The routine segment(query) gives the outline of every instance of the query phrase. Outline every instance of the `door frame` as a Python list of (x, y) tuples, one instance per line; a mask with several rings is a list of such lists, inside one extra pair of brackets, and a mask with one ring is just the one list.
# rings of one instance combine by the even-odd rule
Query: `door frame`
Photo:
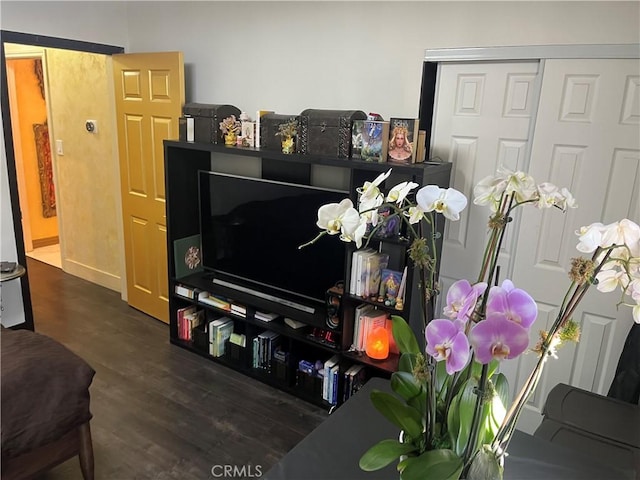
[(125, 52), (123, 47), (81, 41), (5, 30), (0, 30), (0, 109), (2, 118), (10, 198), (11, 208), (18, 262), (25, 267), (26, 271), (21, 282), (22, 293), (24, 308), (25, 322), (17, 325), (16, 328), (34, 330), (33, 314), (28, 276), (28, 272), (19, 201), (15, 154), (7, 82), (5, 43), (12, 43), (36, 46), (46, 48), (53, 48), (108, 55)]

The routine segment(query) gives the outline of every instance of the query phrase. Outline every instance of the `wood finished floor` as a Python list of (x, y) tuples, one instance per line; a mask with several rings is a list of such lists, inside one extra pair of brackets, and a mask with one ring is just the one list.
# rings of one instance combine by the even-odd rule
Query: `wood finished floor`
[[(168, 326), (128, 306), (117, 293), (85, 281), (36, 260), (27, 259), (36, 331), (54, 338), (85, 359), (96, 371), (91, 390), (92, 432), (96, 479), (166, 479), (197, 480), (212, 479), (211, 468), (215, 465), (260, 465), (264, 473), (328, 416), (326, 412), (301, 400), (170, 344)], [(77, 457), (55, 468), (41, 478), (45, 480), (74, 480), (82, 478)]]

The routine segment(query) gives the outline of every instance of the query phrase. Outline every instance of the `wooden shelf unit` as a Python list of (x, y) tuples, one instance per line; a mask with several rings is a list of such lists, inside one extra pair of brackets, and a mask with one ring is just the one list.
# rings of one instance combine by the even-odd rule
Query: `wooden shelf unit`
[[(198, 170), (215, 171), (300, 184), (338, 188), (350, 192), (352, 200), (356, 203), (356, 188), (392, 167), (392, 175), (386, 182), (387, 188), (403, 181), (413, 181), (420, 185), (435, 184), (445, 188), (449, 185), (451, 163), (428, 163), (408, 165), (395, 165), (308, 155), (292, 154), (249, 148), (177, 141), (164, 141), (167, 232), (167, 249), (169, 272), (170, 339), (171, 343), (220, 363), (266, 383), (324, 407), (330, 407), (322, 398), (296, 384), (297, 361), (303, 358), (325, 360), (337, 354), (347, 363), (360, 363), (366, 366), (371, 376), (389, 377), (397, 368), (398, 356), (393, 354), (385, 361), (372, 360), (363, 353), (349, 351), (353, 336), (354, 310), (364, 300), (346, 293), (342, 295), (340, 325), (335, 331), (338, 341), (335, 347), (320, 343), (310, 336), (307, 328), (303, 333), (284, 324), (282, 317), (288, 317), (304, 323), (310, 327), (330, 330), (325, 324), (326, 310), (308, 314), (273, 301), (212, 282), (212, 272), (203, 272), (180, 278), (175, 278), (174, 240), (200, 233), (198, 187)], [(271, 330), (280, 334), (285, 348), (289, 353), (288, 371), (280, 378), (252, 368), (248, 357), (239, 362), (230, 361), (226, 356), (215, 358), (192, 342), (181, 340), (178, 335), (177, 309), (190, 305), (197, 305), (211, 314), (225, 315), (233, 319), (237, 330), (247, 335), (247, 352), (251, 349), (250, 338), (263, 330)], [(416, 282), (407, 253), (409, 242), (394, 240), (374, 240), (381, 250), (391, 255), (390, 268), (401, 270), (408, 265), (407, 287), (404, 310), (400, 311), (381, 305), (377, 306), (404, 317), (412, 326), (420, 338), (422, 322)], [(248, 308), (245, 318), (207, 304), (175, 294), (177, 284), (231, 299)], [(281, 318), (269, 322), (263, 322), (253, 317), (256, 310), (277, 313)], [(345, 279), (350, 279), (350, 255), (355, 249), (354, 245), (348, 244)], [(436, 248), (441, 248), (444, 222), (437, 226), (439, 234)], [(325, 185), (335, 181), (338, 185)]]

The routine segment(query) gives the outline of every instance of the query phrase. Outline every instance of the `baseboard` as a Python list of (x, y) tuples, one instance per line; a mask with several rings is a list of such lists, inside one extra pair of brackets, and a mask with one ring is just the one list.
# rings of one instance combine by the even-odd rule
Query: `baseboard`
[(80, 263), (74, 260), (66, 259), (63, 263), (63, 270), (68, 273), (117, 292), (121, 292), (121, 281), (120, 277)]
[(60, 243), (59, 241), (59, 237), (57, 236), (53, 236), (55, 237), (49, 237), (38, 239), (32, 239), (32, 244), (34, 249), (39, 248), (45, 247), (50, 245), (54, 245)]

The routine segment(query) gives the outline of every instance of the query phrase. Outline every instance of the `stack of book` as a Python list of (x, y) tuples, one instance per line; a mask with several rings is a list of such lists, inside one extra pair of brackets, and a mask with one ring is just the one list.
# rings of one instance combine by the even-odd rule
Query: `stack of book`
[(199, 290), (183, 285), (179, 284), (175, 284), (175, 292), (176, 294), (186, 298), (193, 299), (194, 299), (197, 293), (199, 293)]
[(280, 334), (272, 331), (266, 331), (253, 338), (253, 358), (252, 367), (258, 369), (263, 370), (267, 372), (271, 372), (271, 362), (274, 352), (280, 344)]
[(352, 256), (351, 276), (350, 280), (349, 293), (366, 298), (377, 298), (379, 291), (382, 270), (387, 267), (390, 255), (378, 252), (371, 249), (362, 249), (354, 252)]
[(365, 351), (369, 333), (378, 327), (387, 329), (387, 323), (388, 313), (385, 311), (377, 309), (370, 305), (362, 304), (355, 308), (354, 321), (354, 334), (352, 346), (352, 350), (361, 351)]
[(265, 322), (269, 322), (277, 318), (279, 315), (275, 313), (265, 312), (256, 311), (254, 316), (256, 320), (259, 320)]
[(209, 340), (209, 354), (215, 357), (222, 357), (225, 353), (225, 343), (232, 335), (234, 328), (233, 320), (227, 317), (222, 317), (211, 321), (208, 326)]
[(197, 310), (197, 306), (188, 306), (177, 310), (178, 338), (182, 340), (193, 341), (192, 330), (203, 323), (204, 319), (204, 310)]
[(202, 291), (198, 293), (198, 301), (205, 304), (227, 311), (231, 311), (231, 302), (224, 298), (212, 295), (206, 291)]
[(367, 371), (363, 364), (354, 364), (343, 373), (343, 402), (347, 400), (363, 386), (367, 379)]
[(243, 305), (242, 305), (235, 303), (231, 303), (230, 306), (230, 312), (241, 317), (246, 318), (247, 308)]

